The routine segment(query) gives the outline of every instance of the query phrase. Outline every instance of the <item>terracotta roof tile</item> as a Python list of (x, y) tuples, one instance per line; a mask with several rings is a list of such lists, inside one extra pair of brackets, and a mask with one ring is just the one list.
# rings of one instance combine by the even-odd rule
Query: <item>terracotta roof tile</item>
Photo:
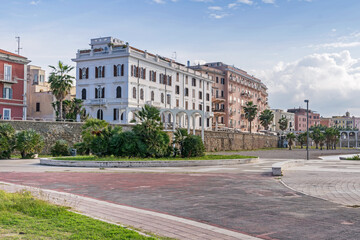
[(0, 53), (4, 54), (18, 57), (22, 58), (27, 59), (27, 58), (20, 55), (9, 52), (4, 50), (0, 49)]

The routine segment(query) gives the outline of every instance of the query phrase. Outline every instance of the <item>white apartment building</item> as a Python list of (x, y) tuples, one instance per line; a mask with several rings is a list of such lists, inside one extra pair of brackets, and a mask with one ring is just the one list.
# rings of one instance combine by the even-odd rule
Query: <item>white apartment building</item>
[(274, 115), (274, 117), (271, 127), (270, 125), (270, 130), (276, 132), (280, 132), (279, 123), (278, 123), (281, 118), (284, 117), (288, 120), (288, 128), (284, 131), (288, 132), (291, 131), (295, 131), (295, 114), (293, 113), (287, 112), (280, 109), (271, 109)]
[(212, 79), (206, 74), (191, 69), (170, 59), (166, 58), (137, 49), (118, 39), (109, 37), (91, 39), (91, 49), (83, 50), (78, 50), (76, 58), (72, 60), (76, 63), (76, 94), (77, 98), (83, 99), (86, 112), (93, 118), (103, 119), (111, 123), (129, 124), (134, 117), (134, 113), (146, 104), (152, 105), (160, 109), (161, 116), (165, 127), (173, 129), (180, 127), (189, 129), (202, 129), (202, 136), (205, 129), (211, 129), (212, 121), (211, 95), (212, 87)]

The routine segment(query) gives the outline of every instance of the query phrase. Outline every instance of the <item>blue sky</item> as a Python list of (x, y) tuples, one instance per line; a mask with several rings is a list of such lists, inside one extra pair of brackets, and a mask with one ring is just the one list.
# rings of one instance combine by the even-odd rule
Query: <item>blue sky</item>
[(360, 109), (356, 98), (360, 93), (360, 36), (359, 17), (360, 1), (352, 0), (105, 0), (101, 1), (87, 0), (0, 0), (0, 48), (11, 51), (16, 49), (15, 36), (21, 36), (23, 50), (21, 54), (32, 60), (32, 64), (41, 66), (47, 70), (47, 66), (54, 64), (59, 60), (72, 64), (71, 59), (75, 56), (77, 49), (87, 48), (91, 37), (110, 36), (117, 37), (139, 48), (170, 57), (176, 52), (177, 61), (184, 63), (188, 60), (192, 62), (205, 61), (220, 61), (237, 66), (261, 78), (269, 87), (269, 101), (272, 108), (287, 108), (303, 106), (303, 98), (310, 98), (310, 106), (325, 116), (343, 114), (348, 110), (353, 114), (360, 115)]

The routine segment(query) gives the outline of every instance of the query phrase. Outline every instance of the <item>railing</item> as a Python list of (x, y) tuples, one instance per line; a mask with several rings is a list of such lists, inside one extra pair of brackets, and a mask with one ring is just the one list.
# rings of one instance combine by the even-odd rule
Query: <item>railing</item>
[(15, 80), (19, 78), (15, 77), (9, 76), (2, 74), (0, 74), (0, 82), (11, 83), (17, 83), (17, 80)]
[(219, 112), (225, 113), (225, 109), (214, 109), (213, 107), (212, 112), (216, 113), (220, 113)]
[(105, 105), (107, 103), (107, 99), (101, 98), (97, 98), (99, 99), (92, 99), (88, 100), (83, 104), (92, 105)]

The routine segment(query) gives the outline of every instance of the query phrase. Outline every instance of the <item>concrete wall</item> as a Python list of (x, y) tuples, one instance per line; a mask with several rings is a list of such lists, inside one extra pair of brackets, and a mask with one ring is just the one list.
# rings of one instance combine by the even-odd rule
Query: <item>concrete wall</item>
[[(246, 150), (262, 148), (277, 147), (277, 136), (271, 136), (243, 133), (231, 133), (221, 132), (205, 131), (205, 143), (206, 151), (215, 151), (238, 150), (246, 149)], [(32, 128), (42, 134), (45, 139), (45, 147), (42, 153), (49, 153), (51, 147), (57, 140), (62, 139), (68, 141), (70, 145), (81, 141), (81, 127), (84, 123), (54, 122), (26, 121), (0, 121), (0, 124), (6, 122), (11, 124), (17, 132), (18, 131)], [(123, 131), (127, 131), (131, 130), (131, 125), (122, 125)], [(196, 131), (196, 135), (201, 135), (201, 131)], [(170, 136), (173, 134), (169, 131)]]

